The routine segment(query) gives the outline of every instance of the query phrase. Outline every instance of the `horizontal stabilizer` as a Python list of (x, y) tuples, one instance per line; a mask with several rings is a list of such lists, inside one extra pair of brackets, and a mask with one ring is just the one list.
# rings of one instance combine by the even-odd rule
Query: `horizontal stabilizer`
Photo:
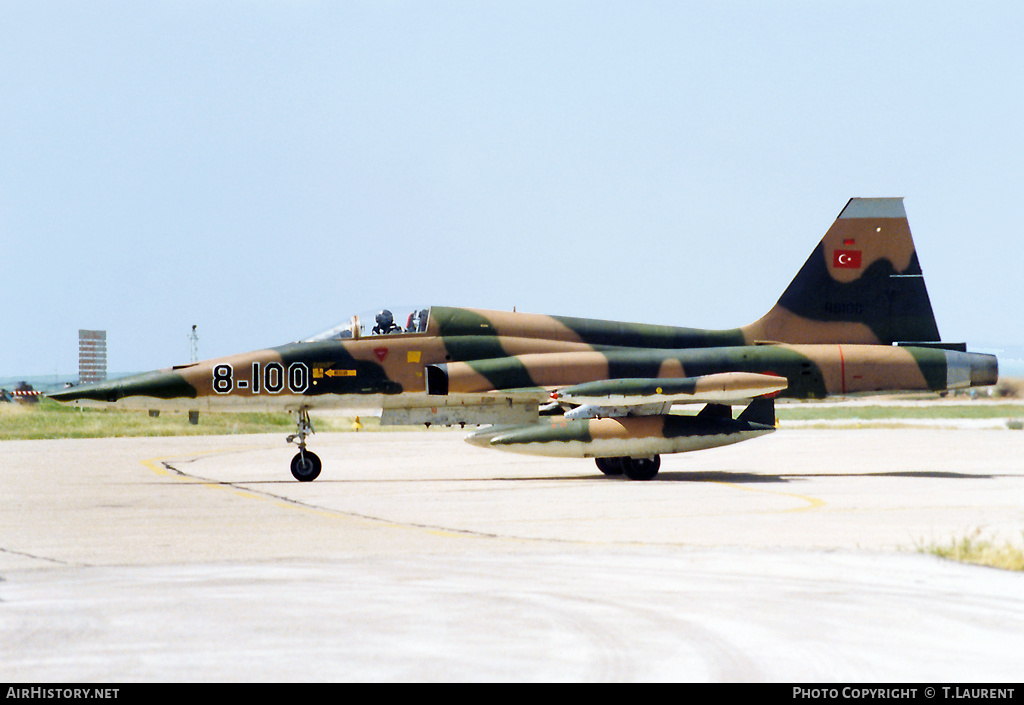
[(748, 422), (770, 426), (775, 426), (776, 422), (775, 409), (775, 403), (773, 398), (762, 398), (753, 400), (743, 412), (738, 416), (738, 420)]

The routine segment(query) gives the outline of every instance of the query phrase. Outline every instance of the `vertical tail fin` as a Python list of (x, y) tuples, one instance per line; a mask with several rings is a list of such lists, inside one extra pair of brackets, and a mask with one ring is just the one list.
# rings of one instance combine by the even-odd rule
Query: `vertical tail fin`
[(934, 342), (940, 339), (907, 219), (902, 198), (852, 198), (848, 203), (774, 307), (762, 318), (742, 329), (748, 342), (762, 341), (798, 343), (889, 344), (896, 342)]

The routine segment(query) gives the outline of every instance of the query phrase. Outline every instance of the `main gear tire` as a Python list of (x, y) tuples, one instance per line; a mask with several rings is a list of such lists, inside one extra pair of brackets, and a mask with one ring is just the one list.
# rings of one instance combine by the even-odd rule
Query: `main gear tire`
[(606, 476), (619, 476), (623, 474), (623, 467), (622, 458), (616, 457), (606, 457), (602, 458), (595, 458), (595, 462), (599, 470)]
[(658, 473), (660, 466), (660, 456), (657, 455), (652, 458), (624, 458), (622, 464), (624, 473), (630, 480), (645, 481), (653, 479)]

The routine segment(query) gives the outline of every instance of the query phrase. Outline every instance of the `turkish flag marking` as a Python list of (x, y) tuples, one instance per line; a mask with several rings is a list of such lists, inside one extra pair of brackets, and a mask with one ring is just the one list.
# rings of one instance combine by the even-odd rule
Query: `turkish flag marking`
[(837, 250), (833, 251), (833, 268), (861, 269), (862, 264), (862, 253), (858, 250)]

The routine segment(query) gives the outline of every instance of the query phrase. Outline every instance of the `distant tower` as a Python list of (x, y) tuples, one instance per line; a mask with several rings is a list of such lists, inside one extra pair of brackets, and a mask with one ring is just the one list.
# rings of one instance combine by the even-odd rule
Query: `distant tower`
[(191, 362), (198, 362), (198, 341), (197, 326), (193, 325), (189, 337), (191, 349)]
[(89, 330), (79, 329), (79, 380), (81, 384), (106, 380), (107, 376), (107, 357), (106, 330)]

